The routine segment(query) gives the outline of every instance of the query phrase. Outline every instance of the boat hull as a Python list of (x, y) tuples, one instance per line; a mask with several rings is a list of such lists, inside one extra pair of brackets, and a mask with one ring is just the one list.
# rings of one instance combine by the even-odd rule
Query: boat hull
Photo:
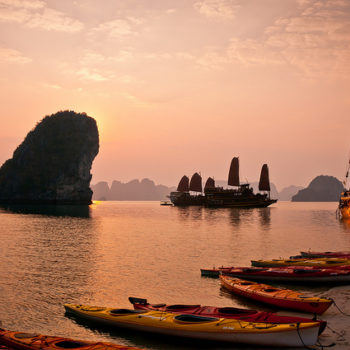
[(302, 251), (300, 253), (302, 257), (309, 258), (319, 258), (338, 257), (343, 257), (350, 258), (350, 251), (328, 252), (322, 252), (310, 251), (306, 252)]
[[(281, 324), (285, 324), (299, 322), (315, 322), (315, 320), (309, 318), (277, 315), (276, 313), (230, 307), (216, 307), (212, 306), (190, 305), (177, 304), (173, 305), (159, 304), (149, 304), (146, 299), (144, 299), (129, 297), (129, 300), (137, 310), (157, 311), (186, 314), (191, 314), (203, 316), (222, 318), (230, 318), (238, 320), (242, 320), (248, 322), (261, 322)], [(323, 332), (328, 322), (319, 320), (320, 324), (320, 328), (319, 330), (320, 334)]]
[(322, 314), (331, 306), (333, 302), (331, 299), (312, 297), (305, 297), (300, 293), (287, 289), (277, 288), (270, 286), (227, 276), (220, 276), (221, 285), (235, 294), (261, 302), (280, 307), (290, 309), (317, 314)]
[(66, 304), (65, 307), (68, 312), (85, 319), (114, 327), (121, 327), (144, 332), (148, 332), (166, 335), (185, 337), (208, 341), (214, 341), (249, 344), (268, 346), (290, 346), (301, 347), (307, 345), (313, 345), (317, 340), (319, 328), (319, 323), (294, 323), (283, 325), (276, 325), (264, 323), (252, 323), (229, 319), (207, 318), (191, 315), (176, 315), (164, 312), (149, 312), (139, 311), (135, 314), (110, 314), (114, 309), (104, 308), (96, 309), (100, 311), (88, 311), (90, 306)]
[(205, 202), (204, 196), (200, 195), (192, 195), (187, 192), (181, 192), (175, 191), (177, 192), (171, 192), (169, 196), (169, 197), (171, 201), (174, 206), (202, 206), (206, 203)]
[(340, 208), (340, 210), (341, 218), (345, 219), (349, 219), (350, 217), (350, 208), (348, 207), (344, 208)]
[(278, 267), (280, 268), (239, 268), (223, 269), (219, 272), (228, 276), (257, 281), (270, 281), (292, 283), (308, 284), (312, 283), (331, 284), (350, 284), (350, 270), (330, 269), (318, 269), (303, 267), (284, 268)]
[(350, 259), (344, 258), (326, 258), (310, 259), (304, 258), (306, 259), (293, 259), (281, 260), (277, 259), (273, 260), (252, 260), (250, 265), (257, 267), (274, 267), (295, 266), (312, 266), (322, 268), (330, 268), (348, 265), (350, 265)]
[(99, 350), (140, 350), (142, 349), (105, 342), (93, 342), (69, 339), (71, 338), (58, 337), (18, 332), (0, 329), (0, 343), (13, 349), (20, 350), (61, 350), (66, 349), (75, 350), (73, 349), (82, 350), (94, 350), (98, 347)]

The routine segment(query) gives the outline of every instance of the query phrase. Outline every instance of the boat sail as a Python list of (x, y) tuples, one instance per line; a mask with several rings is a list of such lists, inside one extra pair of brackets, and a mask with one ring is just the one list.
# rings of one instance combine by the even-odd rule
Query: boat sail
[(188, 177), (185, 175), (181, 178), (176, 191), (171, 192), (168, 197), (175, 206), (183, 206), (200, 205), (204, 205), (204, 196), (200, 194), (198, 195), (191, 195), (189, 191), (202, 192), (202, 180), (201, 176), (196, 172), (192, 177), (190, 182)]
[(262, 166), (261, 173), (259, 183), (259, 191), (266, 191), (270, 192), (270, 185), (269, 176), (269, 172), (267, 164), (265, 164)]
[(197, 173), (194, 173), (192, 177), (190, 182), (189, 189), (190, 191), (199, 192), (201, 193), (202, 191), (202, 180), (201, 176)]
[(185, 174), (181, 179), (178, 185), (177, 190), (177, 191), (182, 192), (189, 192), (189, 179)]
[(238, 157), (234, 157), (231, 162), (231, 164), (228, 177), (228, 185), (233, 186), (240, 186), (239, 173), (239, 161)]
[(207, 189), (211, 189), (215, 188), (215, 181), (212, 177), (208, 177), (208, 178), (205, 184), (204, 191), (204, 193)]

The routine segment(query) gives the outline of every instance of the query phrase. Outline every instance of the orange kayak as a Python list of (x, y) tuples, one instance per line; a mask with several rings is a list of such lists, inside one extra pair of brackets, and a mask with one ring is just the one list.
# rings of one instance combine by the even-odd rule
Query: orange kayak
[(282, 308), (292, 309), (315, 314), (322, 314), (332, 305), (333, 300), (328, 298), (310, 297), (302, 295), (300, 292), (282, 288), (278, 288), (264, 284), (244, 280), (223, 275), (220, 275), (220, 279), (222, 286), (231, 291), (232, 293), (265, 303), (281, 307)]
[(31, 333), (26, 333), (6, 330), (0, 328), (0, 346), (8, 347), (12, 349), (27, 350), (62, 350), (67, 349), (72, 350), (76, 349), (83, 350), (141, 350), (138, 348), (132, 347), (106, 342), (95, 342), (75, 340), (68, 338), (35, 334)]

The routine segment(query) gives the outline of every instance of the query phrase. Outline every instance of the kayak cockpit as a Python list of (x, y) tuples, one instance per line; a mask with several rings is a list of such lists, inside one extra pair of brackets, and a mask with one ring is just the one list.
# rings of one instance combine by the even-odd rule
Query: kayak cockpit
[(174, 320), (187, 323), (201, 323), (217, 321), (220, 319), (213, 317), (211, 317), (201, 316), (189, 314), (182, 314), (174, 317)]

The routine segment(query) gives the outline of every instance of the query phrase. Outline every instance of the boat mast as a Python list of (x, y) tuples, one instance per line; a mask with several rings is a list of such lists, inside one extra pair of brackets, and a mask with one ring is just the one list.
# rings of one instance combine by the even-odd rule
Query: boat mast
[(347, 187), (347, 183), (349, 175), (350, 167), (350, 158), (349, 156), (349, 161), (348, 161), (346, 173), (345, 178), (343, 182), (343, 183), (345, 190), (349, 189)]

